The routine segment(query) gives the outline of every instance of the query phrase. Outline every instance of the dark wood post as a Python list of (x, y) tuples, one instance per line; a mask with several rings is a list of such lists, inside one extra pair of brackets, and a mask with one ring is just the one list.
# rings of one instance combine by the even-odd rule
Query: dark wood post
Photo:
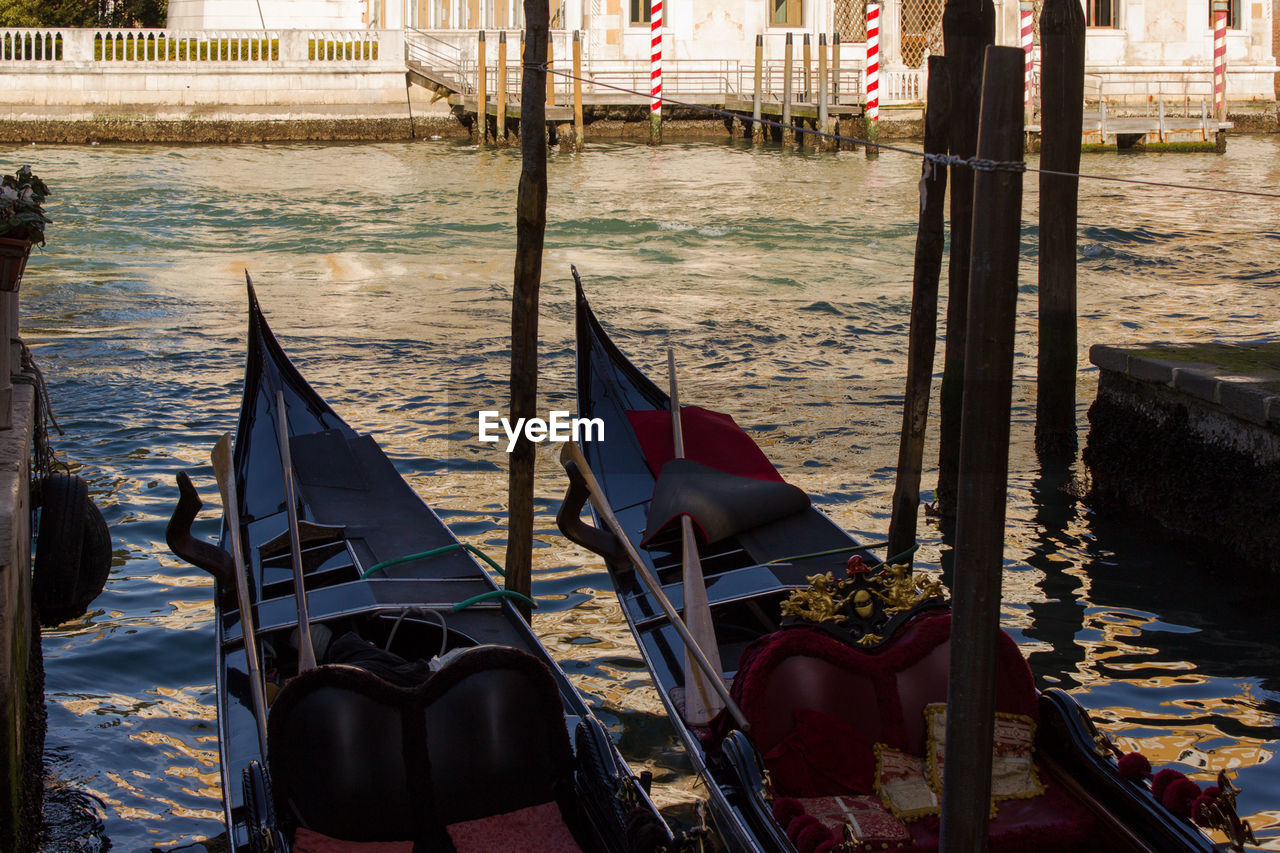
[[(979, 852), (987, 850), (996, 675), (995, 656), (1000, 614), (1018, 265), (1021, 222), (1022, 172), (1014, 170), (979, 171), (974, 178), (973, 206), (984, 214), (973, 226), (959, 484), (953, 588), (950, 663), (940, 850)], [(977, 157), (998, 162), (1021, 162), (1023, 155), (1023, 82), (1025, 57), (1020, 47), (987, 47)]]
[[(1059, 175), (1040, 174), (1039, 330), (1037, 394), (1036, 449), (1044, 457), (1073, 457), (1077, 449), (1076, 419), (1077, 341), (1077, 220), (1078, 178)], [(1079, 170), (1082, 127), (1085, 45), (1085, 18), (1078, 0), (1045, 0), (1040, 21), (1042, 50), (1041, 95), (1041, 168), (1076, 175)]]
[[(916, 542), (920, 482), (937, 334), (937, 302), (944, 238), (944, 222), (947, 166), (926, 161), (922, 171), (920, 213), (915, 254), (906, 387), (897, 476), (889, 534), (888, 555), (893, 556), (908, 551)], [(929, 56), (924, 148), (927, 154), (946, 154), (950, 104), (946, 59), (941, 56)]]
[[(954, 516), (957, 486), (961, 409), (965, 373), (964, 366), (972, 212), (973, 177), (968, 167), (957, 167), (951, 171), (951, 239), (948, 276), (948, 303), (944, 367), (940, 398), (940, 417), (939, 480), (937, 490), (937, 509), (943, 516)], [(976, 148), (983, 52), (994, 40), (994, 7), (990, 0), (947, 0), (943, 16), (944, 52), (947, 57), (951, 92), (950, 154), (971, 158)]]
[[(513, 287), (510, 398), (510, 418), (535, 418), (537, 398), (537, 354), (539, 290), (546, 219), (547, 185), (547, 135), (544, 131), (547, 72), (541, 67), (549, 49), (549, 0), (523, 0), (527, 33), (524, 45), (521, 99), (521, 144), (522, 166), (517, 195), (517, 240)], [(506, 552), (506, 588), (530, 596), (531, 588), (535, 446), (522, 434), (509, 457), (508, 541)]]

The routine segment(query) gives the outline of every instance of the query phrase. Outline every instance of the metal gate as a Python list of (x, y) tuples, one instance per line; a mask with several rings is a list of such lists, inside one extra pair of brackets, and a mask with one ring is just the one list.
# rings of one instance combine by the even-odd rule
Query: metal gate
[(943, 53), (942, 24), (943, 0), (902, 0), (900, 8), (900, 31), (901, 37), (900, 48), (902, 60), (908, 68), (920, 68), (924, 63), (926, 55), (938, 55)]
[(866, 0), (835, 0), (834, 11), (834, 31), (843, 43), (858, 42), (866, 42)]

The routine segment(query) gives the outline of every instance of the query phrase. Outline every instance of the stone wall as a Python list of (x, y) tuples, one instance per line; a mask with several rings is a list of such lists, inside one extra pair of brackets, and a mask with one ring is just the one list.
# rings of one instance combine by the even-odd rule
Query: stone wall
[(1159, 350), (1129, 350), (1094, 346), (1090, 357), (1100, 368), (1097, 398), (1089, 410), (1090, 431), (1083, 458), (1090, 471), (1090, 501), (1098, 512), (1129, 514), (1147, 519), (1204, 546), (1220, 564), (1280, 573), (1280, 467), (1280, 386), (1247, 363), (1218, 355), (1221, 348), (1198, 355), (1192, 347), (1164, 358)]
[(34, 409), (32, 386), (19, 384), (13, 387), (13, 427), (0, 433), (0, 560), (0, 688), (0, 850), (26, 853), (34, 849), (35, 837), (40, 828), (43, 773), (44, 714), (43, 673), (39, 629), (31, 610), (31, 594), (29, 472), (30, 444)]

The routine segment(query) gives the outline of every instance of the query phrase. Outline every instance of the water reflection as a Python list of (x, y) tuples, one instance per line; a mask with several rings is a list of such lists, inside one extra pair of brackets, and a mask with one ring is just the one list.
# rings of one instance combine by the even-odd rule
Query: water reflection
[[(500, 557), (505, 537), (505, 453), (474, 441), (474, 412), (505, 400), (516, 155), (443, 142), (357, 146), (43, 147), (13, 153), (55, 183), (49, 249), (33, 257), (23, 287), (24, 334), (47, 375), (64, 435), (55, 446), (89, 484), (112, 529), (116, 557), (109, 586), (85, 618), (46, 633), (51, 747), (56, 778), (89, 795), (117, 850), (220, 848), (209, 581), (169, 555), (162, 542), (177, 470), (188, 469), (211, 505), (193, 532), (212, 539), (217, 526), (209, 448), (236, 421), (244, 335), (243, 269), (251, 269), (272, 324), (305, 373), (350, 423), (377, 436), (408, 481), (466, 541)], [(687, 399), (730, 412), (835, 521), (869, 539), (883, 539), (890, 509), (905, 364), (918, 163), (905, 157), (812, 156), (718, 144), (641, 146), (614, 144), (552, 159), (542, 323), (543, 403), (569, 409), (573, 393), (571, 262), (582, 270), (598, 312), (643, 369), (661, 372), (666, 345), (677, 347)], [(1194, 560), (1152, 532), (1102, 522), (1062, 490), (1068, 474), (1043, 472), (1033, 451), (1035, 347), (1035, 186), (1027, 184), (1010, 476), (1004, 619), (1029, 652), (1039, 683), (1070, 687), (1120, 742), (1206, 777), (1219, 766), (1239, 767), (1242, 805), (1272, 849), (1280, 849), (1280, 766), (1274, 760), (1280, 687), (1274, 601), (1230, 567)], [(1084, 182), (1081, 189), (1081, 344), (1206, 337), (1238, 341), (1275, 337), (1279, 204)], [(598, 561), (555, 534), (553, 516), (564, 486), (552, 447), (539, 455), (535, 594), (548, 600), (534, 625), (637, 767), (654, 771), (656, 798), (673, 817), (691, 823), (698, 787), (667, 723)], [(1226, 155), (1085, 156), (1084, 171), (1131, 174), (1243, 187), (1274, 185), (1280, 173), (1280, 143), (1271, 138), (1238, 138)], [(948, 574), (950, 551), (935, 523), (925, 520), (917, 565)], [(1077, 399), (1086, 406), (1095, 380), (1082, 352)], [(937, 472), (925, 469), (926, 500)]]

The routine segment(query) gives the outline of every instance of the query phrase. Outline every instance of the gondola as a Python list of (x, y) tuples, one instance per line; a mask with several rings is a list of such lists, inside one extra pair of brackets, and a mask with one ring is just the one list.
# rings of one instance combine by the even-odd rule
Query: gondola
[[(249, 282), (248, 360), (233, 459), (226, 453), (236, 499), (226, 502), (220, 547), (192, 538), (189, 527), (201, 504), (187, 476), (179, 474), (181, 496), (167, 535), (175, 554), (215, 574), (218, 728), (225, 820), (232, 851), (440, 851), (575, 850), (617, 852), (666, 850), (676, 843), (639, 780), (630, 773), (606, 731), (538, 640), (514, 604), (520, 597), (498, 588), (474, 556), (405, 482), (373, 439), (347, 425), (293, 367), (269, 328)], [(253, 618), (256, 659), (246, 651), (237, 584), (243, 578)], [(310, 632), (300, 632), (293, 554), (299, 553)]]
[[(903, 565), (884, 565), (781, 478), (749, 436), (726, 416), (690, 406), (681, 406), (686, 462), (672, 463), (670, 396), (625, 358), (592, 312), (575, 269), (578, 418), (596, 425), (596, 438), (562, 454), (571, 483), (557, 521), (565, 536), (604, 557), (624, 613), (674, 727), (707, 787), (710, 815), (728, 850), (783, 853), (897, 849), (925, 851), (938, 849), (950, 623), (948, 600), (940, 583)], [(1225, 775), (1211, 791), (1171, 770), (1149, 781), (1150, 764), (1135, 753), (1123, 757), (1070, 696), (1057, 688), (1037, 692), (1027, 663), (1012, 638), (1002, 633), (999, 645), (996, 732), (990, 850), (1219, 850), (1187, 814), (1223, 829), (1239, 846), (1249, 833), (1234, 813), (1234, 790)], [(684, 714), (690, 677), (685, 635), (671, 611), (683, 609), (682, 543), (673, 517), (692, 515), (722, 674), (741, 721), (724, 711), (704, 725), (687, 723)], [(593, 525), (580, 517), (589, 502)]]

